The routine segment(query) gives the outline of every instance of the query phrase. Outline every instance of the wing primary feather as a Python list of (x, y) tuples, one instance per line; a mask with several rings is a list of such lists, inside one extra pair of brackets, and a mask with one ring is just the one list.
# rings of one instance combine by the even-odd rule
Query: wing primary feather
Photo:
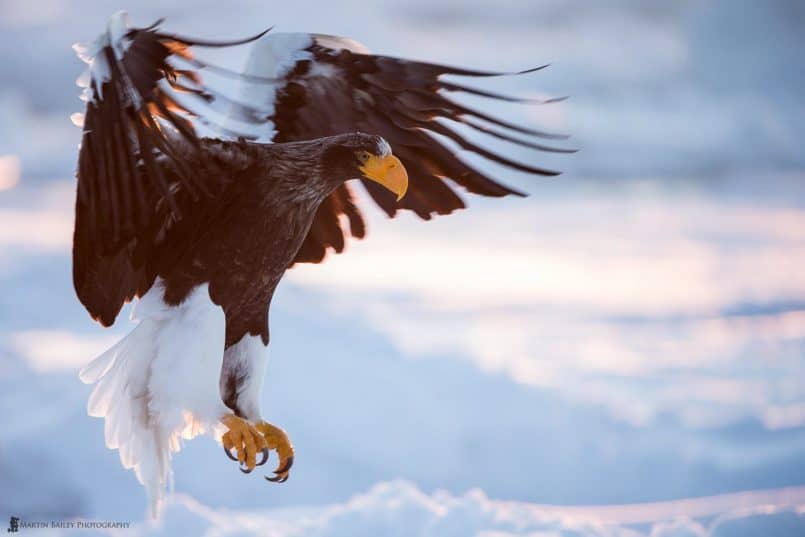
[[(415, 107), (419, 104), (419, 109), (423, 111), (431, 110), (440, 112), (444, 117), (461, 122), (463, 115), (469, 115), (496, 125), (524, 134), (546, 139), (564, 140), (569, 138), (567, 134), (552, 133), (533, 129), (514, 124), (461, 104), (436, 93), (419, 90), (413, 90), (400, 97), (401, 101), (406, 102)], [(410, 102), (412, 98), (419, 102)]]
[(535, 104), (548, 104), (560, 102), (568, 97), (548, 99), (525, 98), (517, 97), (496, 93), (481, 89), (441, 80), (438, 83), (440, 89), (452, 92), (462, 92), (508, 102)]
[[(81, 217), (82, 221), (88, 221), (85, 225), (81, 226), (76, 225), (76, 233), (86, 237), (87, 243), (96, 240), (100, 212), (97, 208), (99, 194), (98, 177), (99, 172), (97, 167), (100, 159), (95, 154), (94, 140), (91, 135), (91, 131), (85, 130), (81, 144), (82, 149), (79, 158), (79, 162), (84, 161), (84, 165), (80, 169), (81, 174), (78, 186), (78, 193), (85, 192), (85, 205), (88, 217)], [(88, 106), (85, 121), (85, 129), (90, 129), (94, 122), (94, 113)], [(81, 205), (77, 203), (77, 221), (82, 212)]]
[[(158, 32), (154, 32), (160, 39), (164, 39), (176, 41), (184, 44), (188, 46), (196, 46), (210, 48), (218, 48), (242, 45), (252, 42), (262, 37), (274, 28), (272, 26), (252, 36), (236, 40), (224, 41), (212, 41), (186, 37), (173, 34)], [(152, 25), (148, 30), (152, 30), (156, 27)]]
[(122, 104), (122, 97), (120, 94), (120, 89), (116, 85), (112, 92), (118, 105), (114, 108), (117, 112), (117, 123), (116, 121), (117, 134), (123, 154), (122, 162), (124, 163), (127, 174), (123, 181), (124, 197), (133, 205), (129, 213), (130, 221), (135, 229), (143, 223), (144, 217), (142, 210), (142, 201), (136, 194), (134, 187), (137, 180), (137, 171), (136, 160), (127, 129), (128, 121), (126, 116), (127, 112), (125, 108)]
[[(199, 195), (199, 191), (206, 195), (211, 195), (203, 181), (193, 181), (195, 175), (187, 167), (183, 159), (176, 155), (171, 143), (164, 135), (151, 114), (146, 112), (143, 115), (145, 121), (153, 135), (152, 142), (155, 148), (171, 161), (176, 168), (176, 175), (183, 187), (196, 199)], [(164, 180), (164, 175), (161, 174), (161, 170), (158, 165), (157, 168), (161, 175), (162, 181), (167, 187), (164, 192), (165, 197), (169, 199), (172, 209), (177, 209), (173, 212), (177, 218), (181, 217), (174, 199), (175, 197), (168, 184)], [(194, 145), (198, 146), (198, 140), (194, 138)], [(155, 100), (155, 104), (159, 107), (159, 102)]]
[(411, 148), (419, 160), (429, 163), (437, 170), (441, 170), (440, 175), (451, 179), (473, 193), (493, 197), (500, 197), (508, 195), (527, 196), (522, 192), (497, 182), (460, 159), (439, 143), (423, 133), (431, 141), (431, 145), (424, 149), (420, 147)]
[(146, 110), (140, 110), (138, 120), (134, 122), (140, 150), (140, 156), (149, 175), (157, 185), (161, 191), (172, 211), (177, 217), (180, 213), (163, 174), (161, 168), (157, 164), (153, 153), (154, 145), (151, 139), (151, 135), (145, 130), (145, 125), (150, 123), (153, 124), (153, 120)]
[[(421, 128), (430, 129), (435, 119), (428, 114), (389, 104), (387, 108), (395, 111), (397, 115), (386, 114), (390, 120), (400, 129), (409, 131), (415, 128)], [(524, 140), (519, 139), (486, 127), (470, 120), (465, 117), (458, 117), (456, 118), (448, 117), (444, 119), (450, 119), (469, 126), (474, 129), (497, 138), (505, 140), (526, 147), (546, 152), (565, 153), (573, 153), (578, 150), (560, 148), (538, 144)], [(409, 119), (409, 124), (403, 125), (400, 123), (401, 115)]]
[(501, 119), (457, 103), (449, 99), (444, 99), (450, 102), (451, 105), (457, 107), (459, 122), (462, 114), (470, 115), (496, 125), (524, 134), (546, 139), (565, 140), (570, 138), (568, 134), (553, 133), (537, 130), (521, 126)]
[(408, 60), (387, 56), (372, 56), (375, 58), (380, 58), (389, 60), (410, 66), (416, 68), (428, 71), (432, 74), (441, 75), (449, 75), (473, 77), (487, 77), (516, 76), (535, 72), (547, 68), (551, 64), (544, 64), (519, 71), (502, 72), (477, 70), (462, 68), (435, 63)]
[(569, 154), (578, 152), (578, 149), (568, 148), (561, 148), (539, 144), (513, 137), (509, 135), (484, 126), (468, 119), (464, 118), (460, 122), (474, 129), (499, 139), (505, 140), (519, 145), (541, 151), (547, 152)]
[(502, 165), (528, 173), (545, 176), (558, 176), (561, 172), (528, 165), (512, 160), (497, 154), (471, 142), (448, 127), (437, 122), (433, 122), (428, 125), (428, 129), (436, 133), (446, 136), (455, 142), (461, 147)]
[(166, 19), (163, 17), (156, 20), (155, 22), (148, 26), (143, 28), (138, 28), (132, 29), (128, 32), (127, 36), (131, 38), (139, 31), (149, 32), (155, 29), (163, 23)]
[(98, 148), (101, 160), (100, 165), (100, 182), (108, 187), (100, 189), (101, 194), (98, 229), (103, 239), (103, 244), (107, 246), (111, 243), (117, 228), (116, 186), (114, 183), (115, 179), (113, 167), (114, 161), (108, 149), (109, 145), (109, 137), (106, 131), (106, 127), (111, 125), (108, 116), (108, 103), (102, 102), (96, 109), (100, 117), (93, 129), (94, 138), (100, 143)]
[[(385, 108), (390, 111), (386, 116), (400, 129), (409, 131), (420, 128), (429, 129), (451, 137), (454, 135), (441, 132), (442, 128), (434, 125), (439, 123), (434, 118), (430, 117), (421, 117), (425, 114), (417, 114), (417, 111), (413, 111), (406, 108), (395, 107), (390, 103)], [(577, 149), (568, 149), (538, 144), (510, 136), (488, 128), (478, 123), (471, 121), (466, 118), (453, 119), (458, 122), (466, 125), (476, 130), (500, 139), (508, 141), (529, 148), (552, 153), (575, 153)], [(404, 117), (406, 119), (401, 124)]]
[[(156, 108), (160, 116), (164, 118), (171, 123), (183, 137), (197, 148), (200, 146), (199, 141), (191, 125), (189, 124), (169, 110), (162, 98), (156, 98), (151, 101)], [(163, 138), (165, 137), (160, 134), (159, 136)]]
[(178, 58), (199, 69), (206, 69), (215, 73), (226, 76), (250, 82), (274, 84), (278, 82), (284, 82), (284, 79), (276, 78), (263, 77), (242, 73), (204, 61), (197, 58), (188, 58), (180, 57)]
[(438, 174), (438, 169), (428, 169), (429, 162), (416, 157), (405, 145), (398, 147), (397, 154), (404, 162), (409, 173), (409, 177), (414, 176), (421, 178), (420, 183), (427, 183), (428, 189), (428, 197), (432, 202), (432, 208), (433, 212), (443, 215), (449, 214), (455, 210), (460, 209), (465, 207), (463, 200), (452, 190)]
[[(210, 88), (199, 89), (193, 88), (174, 82), (167, 81), (172, 89), (187, 96), (187, 97), (201, 99), (206, 105), (220, 113), (229, 113), (229, 118), (256, 125), (260, 125), (265, 124), (269, 112), (261, 110), (255, 107), (238, 101), (222, 93)], [(171, 99), (178, 103), (171, 95)]]
[(440, 115), (448, 119), (463, 122), (463, 116), (468, 115), (520, 133), (541, 138), (562, 140), (569, 139), (569, 135), (546, 132), (528, 128), (508, 122), (458, 103), (438, 93), (421, 89), (410, 89), (404, 92), (397, 93), (396, 98), (404, 107), (397, 107), (401, 112), (410, 115), (412, 111), (424, 116), (420, 121), (428, 122), (436, 115)]
[[(132, 229), (132, 217), (129, 200), (131, 195), (129, 189), (132, 182), (128, 165), (128, 160), (126, 156), (128, 142), (123, 125), (120, 120), (120, 108), (118, 100), (118, 88), (113, 82), (107, 92), (109, 100), (110, 114), (115, 116), (110, 125), (111, 135), (109, 136), (112, 150), (112, 157), (115, 167), (117, 190), (116, 202), (119, 214), (115, 221), (119, 223), (117, 227), (113, 232), (113, 236), (118, 237), (126, 236)], [(113, 243), (111, 249), (116, 248)]]
[[(206, 118), (203, 113), (193, 108), (189, 103), (185, 102), (186, 98), (199, 98), (206, 107), (210, 104), (202, 97), (191, 92), (171, 95), (167, 95), (168, 98), (176, 103), (181, 107), (185, 114), (191, 117), (198, 123), (215, 131), (219, 134), (226, 138), (233, 139), (256, 140), (260, 137), (258, 134), (238, 131)], [(209, 107), (215, 111), (215, 107)]]
[(337, 191), (341, 200), (344, 214), (347, 216), (350, 226), (350, 234), (354, 237), (359, 239), (364, 237), (366, 232), (366, 224), (354, 200), (351, 190), (347, 184), (343, 184)]

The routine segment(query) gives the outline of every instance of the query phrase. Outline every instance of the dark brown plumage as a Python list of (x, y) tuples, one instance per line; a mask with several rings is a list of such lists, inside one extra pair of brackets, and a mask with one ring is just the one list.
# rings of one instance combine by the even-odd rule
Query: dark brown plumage
[[(125, 266), (124, 272), (146, 292), (158, 277), (163, 280), (166, 304), (180, 304), (191, 290), (200, 284), (208, 283), (212, 300), (223, 308), (226, 316), (226, 345), (234, 344), (247, 333), (260, 336), (268, 344), (267, 314), (274, 289), (299, 250), (319, 206), (347, 180), (361, 176), (355, 153), (361, 151), (377, 152), (383, 141), (375, 135), (352, 133), (302, 142), (278, 144), (261, 144), (202, 138), (195, 147), (186, 142), (174, 142), (174, 153), (208, 195), (195, 198), (178, 178), (180, 172), (173, 160), (161, 159), (155, 163), (166, 181), (181, 218), (177, 218), (164, 196), (156, 201), (151, 222), (126, 245), (127, 256), (115, 255), (115, 262)], [(102, 314), (102, 321), (112, 321), (117, 311), (110, 310)]]
[[(500, 75), (362, 53), (348, 48), (332, 48), (339, 38), (310, 34), (305, 59), (299, 59), (279, 79), (243, 75), (244, 81), (275, 86), (273, 112), (269, 117), (255, 104), (230, 98), (201, 82), (200, 71), (234, 74), (196, 58), (191, 52), (193, 46), (226, 46), (248, 42), (210, 43), (163, 33), (155, 26), (129, 30), (115, 43), (110, 42), (96, 51), (106, 67), (102, 77), (94, 77), (90, 84), (79, 163), (72, 273), (77, 294), (92, 316), (106, 326), (112, 324), (124, 303), (147, 292), (157, 275), (175, 274), (169, 297), (178, 302), (189, 285), (216, 278), (212, 298), (220, 299), (219, 289), (240, 297), (229, 306), (227, 318), (240, 315), (238, 307), (246, 307), (250, 278), (278, 279), (287, 267), (298, 262), (321, 262), (328, 249), (341, 252), (349, 235), (362, 238), (367, 228), (348, 178), (359, 178), (372, 199), (392, 218), (401, 207), (425, 219), (466, 206), (445, 178), (473, 193), (488, 196), (522, 195), (457, 158), (428, 132), (452, 138), (460, 146), (506, 166), (537, 175), (553, 175), (557, 172), (513, 161), (469, 141), (438, 120), (444, 117), (512, 142), (547, 151), (567, 151), (518, 138), (510, 133), (545, 138), (562, 137), (508, 123), (450, 100), (444, 92), (465, 92), (502, 100), (519, 100), (440, 79), (444, 75), (483, 77)], [(356, 173), (349, 177), (325, 173), (338, 184), (302, 215), (281, 196), (269, 201), (270, 207), (255, 205), (256, 193), (285, 176), (302, 189), (315, 183), (314, 162), (286, 163), (278, 156), (316, 144), (283, 147), (288, 142), (317, 139), (356, 130), (380, 135), (389, 142), (409, 172), (408, 194), (398, 203), (390, 192)], [(273, 146), (251, 145), (246, 139), (254, 135), (213, 123), (206, 114), (211, 110), (225, 111), (243, 125), (274, 124)], [(305, 231), (298, 244), (290, 240), (280, 251), (260, 256), (254, 252), (270, 249), (264, 232), (268, 225), (281, 228), (283, 219)], [(205, 266), (204, 270), (194, 270), (192, 262), (202, 235), (210, 248), (233, 263), (233, 268)], [(215, 128), (240, 143), (198, 139), (193, 121)], [(255, 327), (266, 320), (244, 310), (241, 319), (233, 320), (232, 334), (243, 333), (243, 327), (264, 334)], [(255, 162), (269, 158), (272, 168), (258, 171)]]

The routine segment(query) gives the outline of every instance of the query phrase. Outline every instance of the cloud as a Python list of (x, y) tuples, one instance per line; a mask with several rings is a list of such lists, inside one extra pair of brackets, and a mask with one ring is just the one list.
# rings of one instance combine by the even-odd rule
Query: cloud
[(72, 242), (73, 223), (74, 183), (70, 181), (61, 181), (40, 185), (22, 185), (4, 194), (0, 199), (3, 203), (0, 207), (0, 262), (24, 253), (44, 255), (44, 254), (69, 253)]
[(40, 0), (34, 5), (26, 2), (14, 0), (7, 0), (0, 4), (0, 19), (2, 19), (4, 25), (13, 26), (32, 26), (58, 22), (58, 17), (68, 11), (67, 4), (64, 0)]
[(394, 289), (417, 296), (434, 309), (509, 306), (527, 304), (561, 304), (564, 308), (621, 315), (674, 315), (718, 311), (735, 303), (805, 296), (805, 283), (794, 277), (805, 254), (805, 211), (737, 205), (710, 199), (676, 198), (668, 191), (646, 196), (639, 192), (618, 192), (593, 199), (552, 200), (549, 204), (530, 203), (498, 209), (482, 208), (429, 223), (415, 222), (411, 217), (395, 221), (373, 220), (371, 236), (366, 242), (351, 244), (348, 255), (332, 256), (325, 271), (315, 266), (300, 266), (288, 274), (297, 283), (349, 293)]
[(0, 192), (11, 189), (19, 182), (20, 174), (20, 163), (19, 158), (15, 155), (0, 155)]
[(488, 372), (505, 374), (522, 384), (559, 389), (591, 404), (603, 404), (622, 419), (639, 425), (669, 411), (692, 427), (711, 427), (752, 415), (771, 428), (802, 426), (805, 419), (797, 404), (805, 397), (805, 383), (796, 380), (802, 364), (797, 345), (805, 338), (805, 312), (768, 305), (805, 303), (805, 280), (796, 276), (805, 260), (805, 210), (732, 201), (639, 186), (589, 198), (582, 196), (498, 209), (486, 206), (433, 222), (373, 220), (368, 240), (348, 245), (348, 254), (330, 257), (327, 266), (299, 266), (289, 272), (288, 280), (328, 296), (334, 310), (361, 315), (375, 330), (390, 337), (404, 354), (417, 356), (460, 356)]
[(71, 173), (73, 168), (81, 131), (69, 122), (69, 113), (59, 114), (45, 113), (35, 108), (28, 95), (20, 91), (5, 90), (0, 92), (0, 152), (13, 154), (19, 163), (18, 168), (29, 176), (63, 177)]
[(72, 215), (68, 213), (56, 213), (50, 210), (0, 209), (0, 244), (7, 248), (15, 248), (42, 253), (61, 253), (69, 249), (72, 239)]
[[(210, 508), (185, 495), (175, 495), (170, 500), (163, 519), (156, 527), (143, 524), (134, 529), (137, 534), (170, 535), (178, 528), (193, 528), (198, 534), (217, 535), (237, 535), (254, 532), (269, 537), (318, 536), (378, 536), (462, 537), (471, 535), (489, 537), (539, 536), (618, 537), (693, 537), (741, 535), (748, 527), (760, 532), (752, 534), (776, 535), (778, 531), (805, 527), (805, 517), (799, 509), (805, 502), (805, 491), (801, 488), (751, 492), (651, 504), (590, 507), (563, 507), (494, 500), (477, 488), (458, 497), (441, 490), (427, 495), (409, 482), (393, 481), (376, 484), (366, 492), (355, 496), (343, 503), (320, 506), (245, 512)], [(637, 524), (649, 525), (647, 534), (628, 526)], [(707, 524), (695, 519), (716, 517), (714, 522)]]
[(26, 359), (33, 370), (39, 373), (43, 373), (63, 371), (76, 371), (114, 344), (119, 338), (115, 335), (92, 336), (82, 335), (67, 331), (55, 330), (32, 330), (13, 333), (9, 336), (11, 348), (17, 352), (20, 356)]

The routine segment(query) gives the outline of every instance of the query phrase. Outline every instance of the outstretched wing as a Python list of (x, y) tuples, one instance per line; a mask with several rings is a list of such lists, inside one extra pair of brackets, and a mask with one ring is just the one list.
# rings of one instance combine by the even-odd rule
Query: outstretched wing
[[(386, 137), (409, 171), (409, 190), (400, 206), (428, 219), (434, 214), (447, 214), (465, 205), (445, 178), (474, 193), (489, 196), (520, 194), (465, 163), (428, 133), (438, 133), (454, 140), (463, 148), (514, 169), (540, 175), (553, 175), (557, 172), (519, 163), (472, 143), (437, 120), (449, 118), (506, 141), (546, 151), (566, 151), (516, 137), (512, 133), (540, 138), (562, 138), (506, 122), (448, 99), (443, 92), (461, 91), (495, 99), (518, 100), (442, 80), (441, 75), (490, 76), (498, 75), (368, 54), (360, 45), (346, 39), (312, 34), (276, 34), (256, 41), (245, 73), (239, 74), (201, 60), (192, 53), (193, 47), (227, 47), (257, 40), (265, 33), (237, 42), (210, 42), (164, 33), (155, 24), (147, 28), (129, 28), (125, 12), (113, 16), (106, 32), (88, 48), (76, 49), (90, 67), (80, 83), (85, 86), (86, 112), (75, 120), (84, 126), (79, 158), (73, 257), (73, 277), (77, 294), (92, 316), (105, 325), (112, 324), (124, 302), (143, 295), (154, 282), (155, 269), (149, 266), (148, 253), (173, 222), (206, 214), (221, 184), (210, 184), (210, 178), (227, 174), (201, 173), (192, 154), (201, 143), (194, 128), (202, 125), (222, 137), (282, 142), (309, 139), (360, 130)], [(323, 203), (295, 262), (321, 262), (328, 248), (342, 252), (347, 234), (362, 238), (366, 225), (349, 187), (343, 186)], [(200, 72), (239, 80), (244, 87), (238, 99), (201, 80)], [(363, 186), (389, 216), (396, 214), (397, 203), (390, 194), (367, 181)]]
[[(400, 208), (411, 210), (425, 220), (436, 214), (447, 214), (466, 206), (447, 179), (475, 194), (497, 197), (521, 193), (499, 182), (462, 160), (430, 133), (446, 136), (462, 148), (510, 168), (537, 175), (550, 176), (558, 172), (519, 162), (489, 150), (464, 137), (440, 120), (449, 119), (502, 140), (541, 151), (573, 152), (533, 140), (567, 138), (510, 123), (452, 100), (445, 93), (462, 92), (494, 99), (518, 102), (532, 102), (486, 91), (442, 79), (443, 75), (470, 77), (489, 77), (504, 74), (476, 71), (370, 54), (362, 45), (344, 38), (314, 34), (267, 34), (254, 43), (245, 71), (240, 101), (272, 109), (271, 124), (253, 125), (252, 135), (277, 142), (302, 140), (354, 131), (363, 131), (384, 136), (408, 170), (409, 184), (407, 194), (399, 204), (392, 194), (369, 181), (362, 183), (373, 200), (391, 217)], [(349, 224), (349, 234), (361, 238), (365, 232), (365, 224), (350, 187), (344, 184), (321, 207), (295, 262), (320, 262), (329, 248), (341, 253), (347, 232), (342, 226), (342, 214)], [(251, 127), (235, 120), (232, 124), (243, 130)], [(266, 84), (264, 79), (274, 79), (276, 83)]]
[(231, 46), (254, 40), (262, 34), (243, 41), (223, 43), (199, 41), (160, 32), (155, 25), (140, 29), (128, 27), (125, 12), (112, 17), (107, 31), (88, 47), (76, 47), (77, 52), (89, 65), (88, 71), (78, 82), (86, 88), (83, 97), (87, 102), (85, 113), (73, 119), (83, 127), (77, 174), (77, 189), (73, 255), (73, 275), (76, 292), (93, 317), (107, 326), (113, 322), (123, 303), (146, 292), (153, 282), (145, 267), (144, 254), (165, 227), (199, 205), (197, 200), (211, 197), (217, 188), (209, 182), (210, 174), (192, 170), (194, 159), (188, 158), (200, 143), (191, 121), (194, 117), (208, 124), (216, 109), (231, 111), (244, 121), (266, 123), (266, 115), (253, 107), (237, 105), (203, 85), (197, 71), (211, 66), (195, 58), (189, 48), (195, 46)]

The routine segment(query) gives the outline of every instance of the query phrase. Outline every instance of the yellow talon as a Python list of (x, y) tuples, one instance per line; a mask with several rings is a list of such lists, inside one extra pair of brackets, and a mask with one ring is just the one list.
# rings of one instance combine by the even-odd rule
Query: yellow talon
[(285, 482), (288, 478), (290, 469), (294, 461), (294, 449), (285, 431), (265, 421), (261, 421), (256, 424), (256, 429), (263, 435), (268, 449), (277, 451), (279, 462), (278, 467), (274, 472), (276, 476), (270, 477), (266, 476), (265, 479), (274, 482)]
[(268, 448), (267, 442), (263, 435), (256, 427), (247, 421), (232, 414), (228, 414), (221, 418), (221, 423), (226, 426), (228, 430), (222, 437), (222, 444), (228, 456), (235, 460), (230, 451), (234, 448), (237, 454), (237, 459), (246, 470), (243, 470), (247, 473), (252, 471), (255, 467), (257, 463), (257, 453), (258, 453)]

